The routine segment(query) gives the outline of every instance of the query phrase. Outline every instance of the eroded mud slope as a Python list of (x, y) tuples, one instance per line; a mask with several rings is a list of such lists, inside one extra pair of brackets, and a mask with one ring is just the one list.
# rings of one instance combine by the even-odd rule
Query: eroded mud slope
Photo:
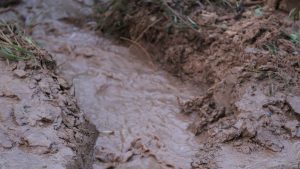
[[(92, 168), (93, 150), (97, 135), (95, 127), (88, 122), (78, 107), (76, 102), (69, 91), (70, 87), (64, 79), (55, 73), (56, 67), (56, 63), (47, 52), (38, 48), (30, 40), (27, 44), (21, 42), (25, 35), (19, 36), (21, 30), (13, 25), (6, 25), (6, 23), (1, 23), (0, 30), (1, 34), (0, 85), (0, 168), (7, 169), (40, 169), (44, 168), (55, 169)], [(32, 54), (29, 59), (23, 60), (25, 53), (15, 53), (19, 61), (11, 61), (10, 53), (4, 53), (5, 49), (12, 50), (17, 45)], [(4, 43), (9, 41), (16, 45), (7, 45)]]
[[(164, 68), (184, 80), (190, 80), (207, 90), (204, 94), (193, 99), (182, 106), (182, 113), (194, 118), (189, 128), (200, 141), (202, 147), (192, 164), (192, 168), (298, 168), (300, 159), (300, 139), (299, 104), (300, 100), (299, 75), (299, 21), (297, 21), (297, 8), (299, 4), (294, 1), (281, 1), (277, 5), (274, 0), (267, 5), (262, 1), (244, 1), (240, 4), (225, 4), (221, 1), (215, 1), (211, 4), (201, 1), (124, 1), (121, 3), (101, 3), (97, 12), (100, 30), (105, 33), (113, 35), (122, 40), (126, 39), (149, 55)], [(296, 7), (292, 12), (291, 6)]]

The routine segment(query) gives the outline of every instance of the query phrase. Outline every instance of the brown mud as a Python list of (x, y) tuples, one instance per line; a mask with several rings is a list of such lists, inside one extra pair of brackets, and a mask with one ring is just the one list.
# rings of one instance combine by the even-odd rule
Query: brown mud
[(111, 3), (98, 13), (100, 17), (100, 28), (102, 32), (124, 37), (136, 46), (148, 52), (150, 56), (166, 70), (184, 80), (189, 80), (203, 88), (204, 94), (189, 101), (182, 105), (182, 113), (194, 118), (188, 128), (198, 137), (201, 147), (192, 164), (192, 168), (299, 168), (300, 153), (299, 144), (299, 101), (299, 51), (298, 34), (296, 39), (292, 40), (299, 30), (299, 22), (291, 10), (298, 11), (299, 2), (292, 1), (265, 1), (265, 7), (263, 2), (245, 1), (236, 7), (218, 3), (210, 4), (192, 1), (124, 1), (124, 3)]
[[(289, 18), (286, 12), (291, 5), (286, 1), (265, 6), (263, 2), (255, 3), (246, 1), (236, 9), (221, 3), (207, 4), (201, 1), (154, 1), (130, 1), (122, 0), (118, 5), (107, 8), (104, 2), (96, 4), (92, 0), (76, 1), (71, 0), (61, 1), (29, 0), (2, 12), (1, 19), (20, 22), (37, 42), (52, 55), (58, 64), (55, 70), (32, 70), (18, 64), (9, 66), (2, 60), (0, 83), (3, 90), (0, 104), (2, 108), (0, 142), (1, 154), (0, 165), (7, 168), (126, 168), (130, 169), (189, 168), (229, 168), (296, 169), (300, 167), (300, 100), (299, 77), (300, 64), (299, 55), (300, 50), (298, 41), (299, 21)], [(131, 47), (125, 47), (94, 33), (97, 29), (127, 41)], [(173, 77), (159, 68), (162, 68), (178, 78)], [(57, 123), (61, 126), (58, 130)]]
[[(37, 169), (41, 168), (58, 169), (66, 168), (70, 169), (77, 168), (91, 168), (93, 157), (94, 146), (98, 133), (94, 125), (88, 122), (83, 114), (79, 109), (74, 99), (69, 91), (70, 87), (62, 77), (55, 73), (56, 66), (55, 62), (46, 51), (30, 46), (36, 50), (34, 59), (26, 61), (14, 62), (7, 62), (3, 60), (0, 61), (0, 139), (0, 168), (7, 169), (26, 169), (31, 168)], [(14, 26), (1, 26), (1, 34), (6, 34), (13, 37), (16, 41), (21, 42), (18, 36), (13, 34), (9, 29), (18, 31)]]
[[(113, 43), (105, 38), (99, 37), (93, 32), (66, 24), (76, 16), (84, 16), (91, 12), (90, 8), (83, 9), (81, 4), (74, 1), (28, 1), (17, 6), (15, 11), (7, 14), (6, 18), (14, 18), (15, 13), (25, 19), (25, 28), (28, 21), (27, 29), (32, 33), (32, 37), (48, 51), (54, 57), (58, 65), (56, 69), (59, 74), (63, 75), (72, 86), (71, 93), (76, 97), (79, 108), (96, 127), (99, 133), (97, 140), (92, 137), (90, 139), (96, 142), (94, 155), (93, 168), (176, 168), (189, 168), (194, 156), (200, 147), (192, 133), (186, 130), (189, 123), (187, 118), (180, 115), (180, 102), (186, 101), (201, 92), (188, 84), (184, 84), (153, 65), (150, 60), (146, 60), (139, 53)], [(88, 155), (94, 151), (86, 151)], [(88, 165), (82, 168), (89, 168)], [(62, 9), (67, 9), (67, 12)]]

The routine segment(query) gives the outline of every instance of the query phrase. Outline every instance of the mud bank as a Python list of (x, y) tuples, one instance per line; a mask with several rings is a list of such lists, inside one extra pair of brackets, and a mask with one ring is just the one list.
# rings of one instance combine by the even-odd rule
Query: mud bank
[(88, 122), (78, 108), (74, 99), (69, 92), (69, 87), (63, 78), (54, 73), (54, 71), (46, 68), (41, 68), (37, 69), (33, 68), (31, 63), (21, 61), (17, 63), (9, 63), (1, 59), (0, 94), (0, 117), (1, 121), (0, 140), (0, 147), (1, 153), (0, 164), (1, 168), (13, 169), (44, 168), (50, 168), (54, 169), (63, 168), (91, 168), (92, 153), (97, 134), (95, 127)]
[(192, 168), (297, 168), (299, 161), (299, 109), (295, 103), (299, 101), (299, 44), (290, 37), (296, 35), (299, 30), (299, 21), (288, 17), (288, 13), (284, 13), (287, 6), (295, 1), (281, 1), (281, 4), (275, 4), (279, 9), (271, 9), (275, 2), (261, 7), (252, 4), (264, 5), (262, 1), (258, 3), (246, 1), (235, 8), (227, 4), (218, 3), (208, 4), (204, 2), (179, 1), (127, 1), (123, 3), (100, 4), (103, 10), (97, 13), (100, 17), (99, 21), (101, 30), (105, 33), (126, 37), (135, 45), (145, 49), (149, 52), (153, 60), (160, 64), (163, 68), (184, 80), (190, 80), (204, 88), (204, 94), (185, 103), (182, 107), (182, 113), (193, 118), (189, 128), (200, 141), (201, 147), (197, 156), (192, 164)]
[[(2, 43), (4, 41), (9, 41), (14, 43), (21, 42), (21, 30), (16, 27), (1, 23), (1, 48), (0, 69), (0, 149), (0, 168), (7, 169), (40, 169), (44, 168), (59, 169), (92, 168), (94, 147), (98, 133), (94, 125), (88, 122), (84, 115), (78, 107), (76, 102), (70, 91), (70, 85), (61, 76), (56, 73), (56, 64), (51, 55), (47, 52), (35, 46), (32, 41), (27, 39), (28, 43), (24, 50), (28, 49), (28, 53), (33, 54), (31, 59), (16, 62), (7, 60), (2, 57), (6, 57), (2, 49), (6, 47)], [(22, 53), (22, 55), (16, 57), (22, 58), (26, 54)], [(9, 19), (3, 15), (0, 19)]]

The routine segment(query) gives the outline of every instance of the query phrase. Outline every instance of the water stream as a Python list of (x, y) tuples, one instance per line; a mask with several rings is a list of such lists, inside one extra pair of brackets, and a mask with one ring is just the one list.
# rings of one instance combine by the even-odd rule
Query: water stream
[(168, 168), (190, 168), (190, 164), (195, 153), (198, 149), (198, 145), (191, 133), (187, 131), (188, 120), (179, 115), (179, 102), (186, 100), (200, 93), (191, 86), (183, 83), (149, 63), (143, 53), (135, 52), (126, 47), (118, 45), (107, 39), (96, 35), (92, 32), (62, 22), (64, 18), (88, 14), (92, 11), (90, 7), (83, 7), (84, 2), (87, 6), (92, 2), (87, 1), (81, 2), (69, 0), (64, 1), (54, 0), (50, 1), (42, 0), (29, 0), (18, 7), (19, 13), (23, 15), (26, 24), (32, 27), (32, 36), (36, 40), (54, 56), (59, 65), (59, 70), (73, 86), (73, 91), (80, 107), (90, 121), (95, 124), (100, 134), (96, 143), (94, 169), (111, 167), (133, 169)]

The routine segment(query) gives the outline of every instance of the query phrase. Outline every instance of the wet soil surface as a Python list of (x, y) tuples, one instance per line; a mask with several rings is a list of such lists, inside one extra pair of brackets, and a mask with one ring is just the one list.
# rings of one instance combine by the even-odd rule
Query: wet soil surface
[[(175, 70), (193, 78), (198, 84), (205, 83), (209, 90), (182, 82), (156, 67), (145, 53), (119, 45), (88, 30), (68, 24), (72, 20), (92, 13), (93, 1), (58, 1), (28, 0), (2, 14), (1, 18), (8, 20), (16, 20), (24, 22), (32, 37), (51, 53), (58, 64), (57, 72), (71, 84), (69, 94), (75, 96), (79, 108), (90, 122), (95, 125), (100, 135), (96, 138), (91, 132), (89, 137), (85, 137), (84, 145), (76, 144), (67, 145), (71, 136), (63, 137), (62, 146), (73, 147), (70, 159), (81, 159), (70, 168), (93, 168), (97, 169), (108, 168), (148, 169), (171, 168), (240, 168), (286, 169), (299, 168), (300, 154), (300, 124), (299, 91), (293, 89), (293, 94), (286, 92), (283, 83), (276, 83), (276, 78), (280, 78), (284, 81), (291, 76), (292, 82), (297, 84), (297, 75), (285, 70), (285, 66), (271, 66), (282, 57), (294, 59), (298, 52), (284, 39), (278, 42), (283, 49), (275, 57), (260, 47), (268, 40), (278, 36), (280, 31), (273, 28), (276, 23), (277, 16), (258, 19), (248, 12), (244, 13), (245, 20), (236, 21), (226, 18), (221, 21), (230, 26), (227, 31), (217, 25), (214, 30), (208, 29), (206, 33), (218, 32), (204, 39), (198, 33), (190, 44), (189, 38), (194, 32), (174, 34), (169, 36), (159, 36), (164, 56), (161, 60), (170, 66), (169, 70)], [(29, 157), (33, 154), (36, 168), (41, 168), (39, 161), (45, 155), (40, 155), (50, 143), (45, 139), (40, 143), (33, 137), (28, 137), (26, 143), (43, 148), (36, 152), (26, 151), (19, 147), (15, 152), (30, 153), (23, 156)], [(199, 14), (199, 22), (210, 23), (220, 23), (218, 14), (208, 10)], [(50, 168), (53, 163), (65, 168), (67, 160), (55, 159), (58, 153), (46, 149), (49, 163), (43, 164)], [(2, 163), (11, 166), (10, 149), (14, 144), (5, 138), (4, 145)], [(34, 125), (39, 120), (34, 113), (27, 123)], [(68, 88), (66, 82), (62, 79), (53, 81), (64, 88)], [(75, 130), (73, 126), (61, 131), (66, 134)], [(287, 57), (284, 49), (291, 49), (294, 53)], [(91, 28), (96, 24), (88, 21), (84, 26)], [(145, 36), (151, 39), (154, 34), (151, 29)], [(11, 131), (3, 126), (5, 130), (4, 136), (0, 136), (1, 140)], [(92, 130), (87, 121), (83, 128)], [(84, 148), (88, 144), (93, 147), (95, 142), (94, 150)], [(10, 71), (5, 71), (10, 79), (13, 75)], [(232, 44), (242, 44), (239, 48), (234, 48)], [(272, 27), (262, 32), (262, 27)], [(199, 46), (202, 42), (206, 48)], [(225, 37), (218, 40), (217, 36)], [(5, 79), (0, 82), (7, 83)]]
[[(14, 63), (8, 63), (2, 60), (0, 62), (0, 118), (0, 168), (7, 169), (23, 169), (34, 168), (38, 169), (47, 168), (53, 169), (72, 168), (91, 168), (92, 156), (97, 135), (97, 131), (95, 127), (87, 121), (82, 113), (77, 106), (74, 98), (69, 92), (67, 83), (58, 75), (53, 70), (45, 68), (33, 61)], [(43, 57), (47, 57), (51, 58), (46, 52)]]
[(93, 32), (77, 28), (73, 25), (69, 25), (62, 21), (69, 17), (80, 16), (90, 13), (90, 8), (85, 8), (80, 4), (74, 1), (29, 1), (17, 7), (19, 15), (25, 16), (25, 22), (32, 22), (32, 36), (36, 40), (52, 54), (57, 61), (59, 71), (72, 85), (72, 91), (77, 99), (79, 107), (96, 127), (99, 132), (95, 148), (95, 159), (94, 168), (108, 168), (112, 167), (133, 169), (150, 168), (189, 168), (194, 156), (198, 150), (199, 146), (192, 133), (186, 130), (188, 126), (188, 119), (179, 114), (180, 110), (180, 104), (201, 92), (190, 85), (182, 83), (156, 67), (139, 52), (134, 53), (130, 49), (113, 43), (107, 39), (99, 37)]
[[(290, 36), (299, 31), (299, 21), (292, 20), (286, 12), (295, 1), (290, 0), (282, 1), (242, 1), (238, 7), (227, 6), (216, 1), (212, 5), (204, 2), (183, 0), (179, 2), (174, 0), (166, 1), (160, 1), (160, 4), (143, 1), (125, 1), (121, 7), (116, 4), (103, 3), (109, 6), (102, 12), (98, 12), (102, 32), (113, 32), (132, 40), (147, 49), (155, 61), (170, 72), (184, 79), (190, 79), (197, 84), (206, 84), (208, 88), (203, 88), (203, 94), (185, 103), (181, 110), (183, 114), (194, 118), (188, 128), (200, 139), (200, 150), (191, 166), (195, 168), (299, 168), (299, 109), (296, 102), (300, 101), (299, 94), (299, 44), (292, 41)], [(125, 8), (129, 13), (130, 17), (122, 15)], [(116, 21), (120, 21), (122, 26), (116, 25)], [(255, 4), (265, 5), (258, 8)], [(100, 19), (106, 16), (111, 19)], [(142, 10), (133, 10), (137, 7)], [(184, 24), (185, 28), (179, 27)]]
[(57, 37), (49, 37), (46, 44), (52, 43), (53, 48), (48, 51), (54, 51), (62, 62), (61, 70), (65, 76), (70, 78), (73, 82), (75, 95), (78, 100), (79, 105), (89, 118), (91, 122), (95, 124), (100, 133), (99, 137), (96, 144), (96, 151), (95, 156), (97, 163), (101, 166), (116, 166), (116, 168), (168, 168), (174, 166), (181, 168), (188, 168), (191, 162), (192, 157), (198, 148), (192, 134), (186, 131), (188, 123), (178, 117), (179, 110), (179, 102), (187, 99), (192, 96), (187, 87), (184, 87), (174, 79), (168, 78), (164, 72), (157, 71), (146, 64), (138, 61), (126, 48), (115, 45), (105, 39), (98, 38), (94, 34), (82, 31), (76, 31)]

